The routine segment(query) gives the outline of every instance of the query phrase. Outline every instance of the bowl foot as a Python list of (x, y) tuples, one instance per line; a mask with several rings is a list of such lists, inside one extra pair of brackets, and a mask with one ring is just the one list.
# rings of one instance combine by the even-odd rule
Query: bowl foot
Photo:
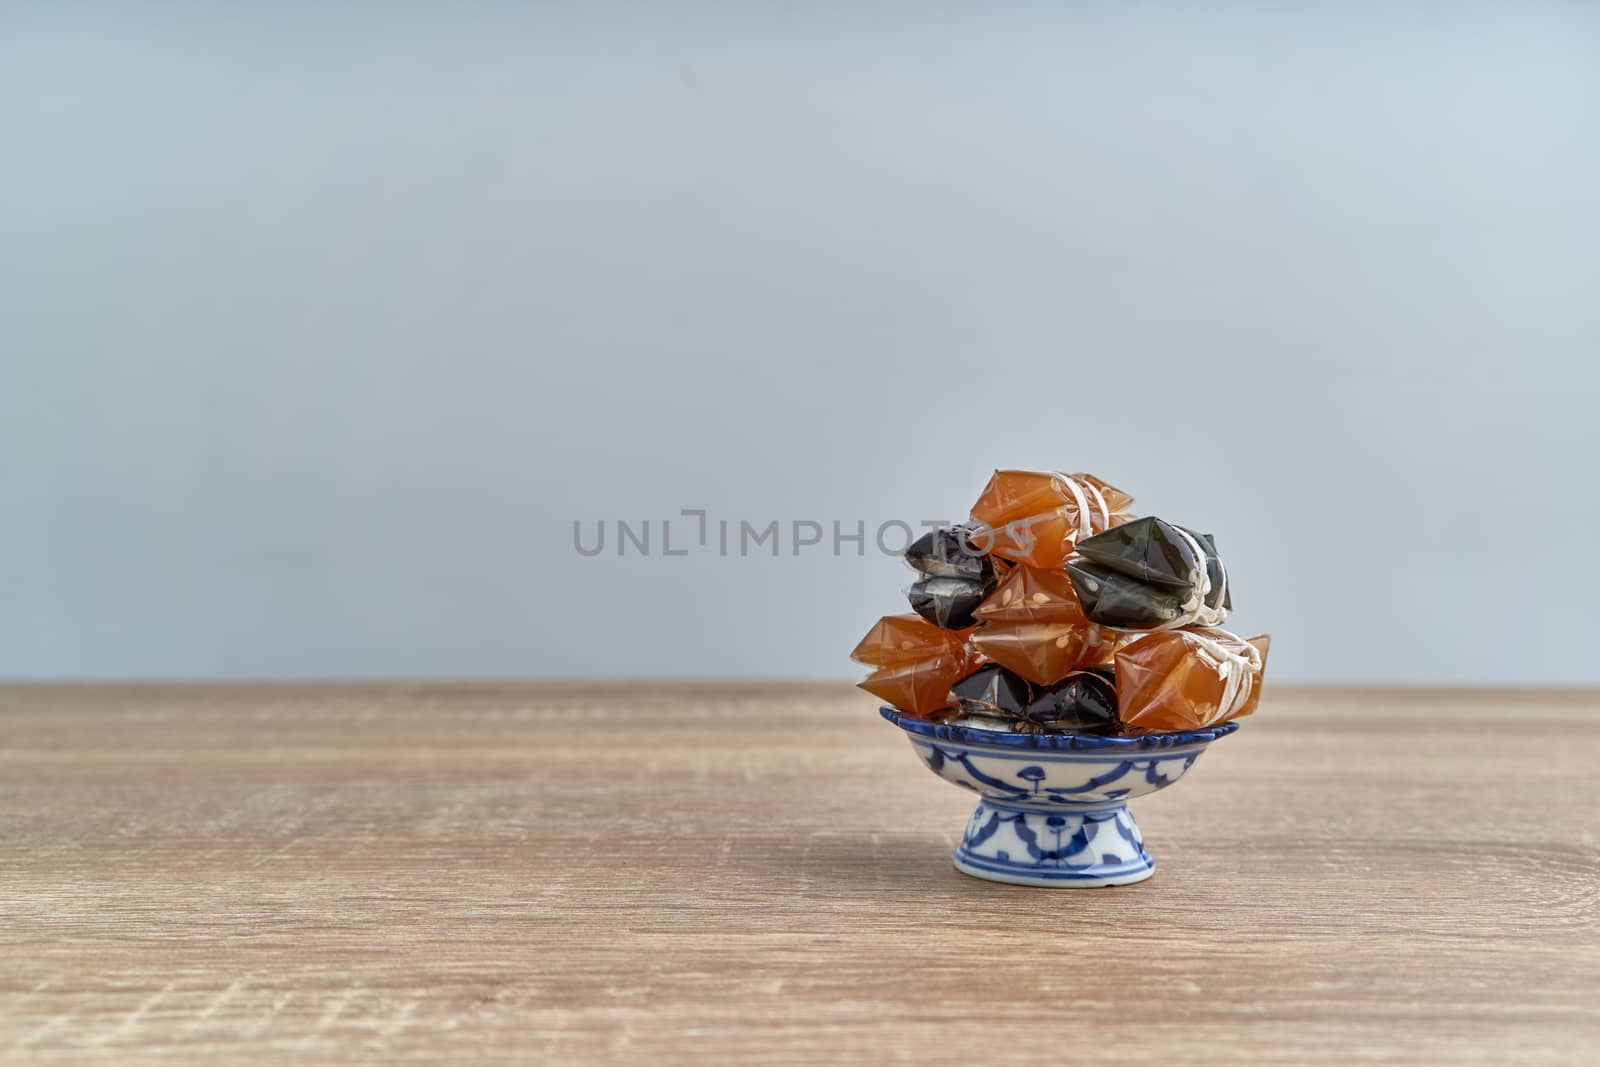
[(975, 877), (1012, 884), (1059, 888), (1123, 885), (1141, 881), (1153, 875), (1156, 864), (1144, 849), (1139, 828), (1125, 805), (1087, 811), (1043, 810), (1010, 806), (986, 798), (979, 803), (953, 859), (958, 870)]

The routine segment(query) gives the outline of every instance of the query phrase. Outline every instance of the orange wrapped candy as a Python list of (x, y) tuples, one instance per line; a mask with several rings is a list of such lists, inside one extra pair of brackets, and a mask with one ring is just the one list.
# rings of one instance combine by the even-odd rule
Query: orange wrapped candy
[(981, 626), (972, 634), (972, 644), (991, 660), (1040, 686), (1054, 683), (1076, 669), (1089, 665), (1100, 655), (1101, 630), (1085, 618), (1075, 589), (1065, 572), (1017, 565), (973, 613)]
[(1033, 567), (1061, 567), (1079, 539), (1100, 533), (1133, 517), (1126, 513), (1134, 498), (1092, 475), (1008, 470), (996, 471), (971, 511), (971, 517), (991, 530), (991, 550), (994, 555)]
[(859, 686), (909, 714), (925, 717), (951, 703), (950, 686), (975, 670), (981, 661), (967, 646), (966, 637), (971, 631), (946, 630), (913, 614), (887, 616), (877, 622), (851, 653), (852, 660), (875, 669)]
[(1218, 724), (1253, 713), (1259, 701), (1270, 636), (1262, 634), (1245, 640), (1217, 627), (1162, 631), (1121, 643), (1114, 657), (1119, 720), (1132, 732), (1187, 730)]

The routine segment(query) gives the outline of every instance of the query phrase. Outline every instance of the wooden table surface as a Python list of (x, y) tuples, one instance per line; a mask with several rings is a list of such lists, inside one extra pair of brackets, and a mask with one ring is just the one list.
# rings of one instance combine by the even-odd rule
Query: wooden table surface
[(927, 772), (868, 697), (843, 685), (377, 685), (0, 687), (0, 1062), (217, 1064), (394, 1062), (907, 1063), (1600, 1063), (1600, 694), (1272, 688), (1260, 714), (1213, 747), (1179, 786), (1133, 804), (1160, 870), (1152, 881), (1121, 889), (1036, 891), (971, 880), (949, 864), (972, 800)]

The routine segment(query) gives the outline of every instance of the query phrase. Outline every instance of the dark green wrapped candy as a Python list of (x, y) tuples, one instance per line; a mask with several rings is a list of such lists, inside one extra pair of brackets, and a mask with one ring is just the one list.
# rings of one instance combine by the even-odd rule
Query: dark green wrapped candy
[(1048, 686), (1035, 686), (1007, 669), (991, 664), (955, 684), (951, 690), (963, 715), (982, 720), (995, 720), (997, 729), (1007, 723), (1013, 731), (1027, 733), (1105, 733), (1116, 728), (1116, 689), (1107, 671), (1077, 671)]
[(988, 542), (993, 539), (980, 524), (969, 523), (930, 531), (913, 542), (905, 552), (906, 562), (923, 576), (959, 578), (988, 582), (995, 576), (993, 560), (988, 553)]
[(988, 589), (983, 582), (971, 579), (940, 577), (927, 577), (913, 584), (907, 591), (911, 607), (923, 618), (942, 628), (957, 630), (972, 626), (975, 622), (973, 613), (986, 597)]
[(1078, 542), (1077, 557), (1068, 561), (1066, 567), (1088, 619), (1105, 626), (1140, 630), (1196, 624), (1213, 626), (1222, 622), (1231, 606), (1226, 572), (1212, 538), (1148, 515)]
[(1207, 577), (1210, 586), (1205, 601), (1206, 605), (1214, 610), (1219, 608), (1224, 615), (1232, 610), (1231, 593), (1228, 585), (1226, 570), (1216, 549), (1212, 535), (1198, 533), (1185, 527), (1184, 530), (1199, 541), (1205, 553)]
[(1101, 733), (1113, 730), (1117, 722), (1117, 704), (1115, 686), (1109, 671), (1084, 670), (1075, 672), (1048, 686), (1036, 687), (1034, 697), (1023, 713), (1028, 720), (1047, 732)]
[(1012, 719), (1021, 717), (1033, 697), (1033, 689), (1025, 679), (997, 665), (990, 664), (950, 687), (953, 694), (965, 714)]
[(905, 553), (906, 560), (922, 577), (906, 591), (912, 609), (929, 622), (946, 629), (963, 629), (974, 625), (973, 612), (994, 587), (996, 579), (993, 560), (987, 553), (982, 528), (973, 523), (930, 531), (912, 543)]

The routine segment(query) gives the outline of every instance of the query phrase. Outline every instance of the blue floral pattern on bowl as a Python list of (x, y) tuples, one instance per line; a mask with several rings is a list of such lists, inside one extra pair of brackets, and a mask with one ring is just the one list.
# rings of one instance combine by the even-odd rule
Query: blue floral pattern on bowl
[(1057, 734), (1013, 734), (918, 720), (885, 706), (883, 716), (903, 729), (925, 765), (945, 780), (981, 795), (954, 857), (955, 866), (965, 873), (990, 880), (1031, 886), (1084, 887), (1131, 884), (1152, 876), (1155, 866), (1126, 802), (1170, 785), (1187, 772), (1210, 742), (1237, 729), (1236, 722), (1200, 730), (1127, 737)]

